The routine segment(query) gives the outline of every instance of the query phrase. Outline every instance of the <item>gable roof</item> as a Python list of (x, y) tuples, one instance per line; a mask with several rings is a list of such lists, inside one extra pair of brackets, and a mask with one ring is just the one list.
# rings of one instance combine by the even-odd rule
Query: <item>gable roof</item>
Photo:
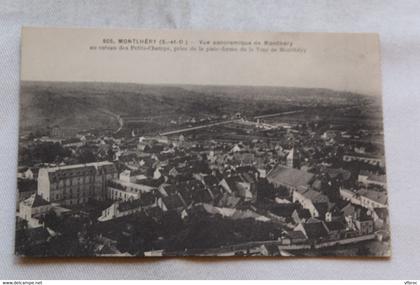
[(162, 198), (165, 205), (168, 210), (172, 210), (177, 209), (183, 207), (185, 207), (184, 203), (179, 195), (175, 194), (174, 195), (170, 195)]
[(218, 203), (218, 206), (223, 207), (229, 207), (233, 208), (235, 207), (241, 202), (241, 198), (233, 196), (227, 195), (225, 193)]
[(311, 214), (309, 210), (304, 208), (298, 208), (292, 213), (295, 213), (295, 215), (298, 215), (296, 216), (302, 219), (307, 219), (311, 217)]
[(342, 212), (344, 216), (353, 216), (356, 210), (355, 206), (353, 204), (349, 203), (341, 209)]
[(33, 208), (42, 206), (46, 205), (50, 205), (51, 204), (40, 196), (41, 195), (36, 194), (32, 194), (30, 197), (23, 201), (24, 204)]
[(306, 237), (302, 231), (298, 230), (294, 230), (292, 231), (288, 231), (285, 235), (291, 239), (306, 239)]
[(347, 180), (351, 177), (351, 172), (342, 168), (329, 168), (325, 170), (327, 171), (326, 172), (330, 178), (336, 178), (339, 176), (341, 176), (342, 179)]
[(295, 210), (297, 206), (295, 205), (297, 204), (289, 203), (287, 204), (279, 204), (274, 207), (271, 209), (269, 211), (274, 214), (281, 217), (291, 217), (292, 214)]
[(367, 189), (361, 189), (357, 191), (357, 194), (384, 205), (387, 203), (387, 195), (385, 191), (379, 191)]
[(326, 236), (328, 235), (328, 230), (326, 227), (324, 222), (320, 220), (314, 218), (310, 218), (307, 222), (303, 224), (303, 227), (305, 231), (306, 235), (309, 239), (314, 239)]
[(267, 179), (271, 182), (295, 188), (297, 188), (300, 186), (307, 186), (313, 178), (314, 174), (301, 170), (293, 168), (289, 168), (284, 166), (279, 165), (267, 174)]
[(344, 230), (346, 227), (345, 223), (344, 223), (341, 221), (331, 221), (326, 223), (326, 227), (327, 227), (329, 231), (337, 231)]
[(140, 199), (134, 199), (136, 200), (132, 200), (121, 202), (119, 202), (118, 209), (121, 212), (127, 211), (140, 208), (141, 203)]
[(378, 175), (373, 174), (369, 175), (367, 179), (370, 181), (374, 182), (385, 183), (386, 183), (386, 176), (384, 175)]
[(328, 197), (320, 192), (310, 189), (305, 189), (301, 187), (302, 188), (297, 189), (297, 193), (298, 192), (308, 199), (310, 200), (314, 203), (328, 203), (329, 201)]

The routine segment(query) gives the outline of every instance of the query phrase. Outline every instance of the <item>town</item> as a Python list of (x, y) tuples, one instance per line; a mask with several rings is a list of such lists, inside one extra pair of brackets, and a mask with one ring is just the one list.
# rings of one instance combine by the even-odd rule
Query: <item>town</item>
[(266, 112), (253, 115), (236, 112), (211, 116), (198, 113), (189, 117), (175, 118), (172, 114), (162, 128), (144, 126), (146, 122), (153, 122), (153, 117), (113, 115), (119, 123), (118, 128), (109, 128), (82, 130), (54, 124), (43, 132), (22, 135), (20, 139), (17, 190), (16, 253), (25, 256), (312, 256), (321, 255), (372, 256), (389, 254), (389, 225), (386, 176), (382, 126), (365, 125), (364, 118), (354, 124), (355, 117), (360, 116), (363, 104), (339, 104), (326, 107), (313, 104), (292, 109)]

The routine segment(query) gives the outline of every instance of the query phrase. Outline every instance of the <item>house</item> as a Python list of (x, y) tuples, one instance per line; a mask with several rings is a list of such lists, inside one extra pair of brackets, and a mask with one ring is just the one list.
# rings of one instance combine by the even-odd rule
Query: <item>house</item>
[(343, 217), (342, 214), (341, 210), (339, 206), (339, 205), (333, 203), (329, 203), (328, 211), (325, 214), (325, 220), (326, 222), (330, 222), (334, 221), (339, 220)]
[(25, 168), (20, 168), (18, 171), (18, 178), (27, 179), (34, 179), (35, 177), (34, 171), (31, 168), (27, 167), (23, 167)]
[(293, 244), (304, 243), (307, 239), (306, 235), (301, 231), (298, 231), (294, 230), (292, 231), (288, 231), (284, 233), (281, 240), (282, 240), (282, 244)]
[(219, 201), (218, 200), (217, 206), (222, 207), (232, 208), (236, 208), (242, 201), (243, 200), (239, 197), (232, 196), (226, 193), (225, 193)]
[(247, 152), (235, 152), (233, 155), (234, 162), (241, 166), (252, 165), (255, 163), (255, 156), (253, 153)]
[[(375, 218), (372, 210), (369, 210), (359, 205), (356, 205), (349, 203), (341, 209), (343, 217), (347, 223), (347, 229), (354, 230), (358, 231), (361, 234), (368, 234), (374, 232)], [(379, 209), (385, 209), (384, 207)]]
[(273, 244), (264, 244), (259, 247), (259, 251), (260, 255), (265, 256), (281, 256), (281, 254), (280, 250), (278, 246)]
[(252, 200), (256, 198), (255, 188), (255, 184), (254, 183), (250, 183), (246, 181), (239, 176), (237, 175), (238, 176), (233, 176), (227, 177), (223, 179), (219, 182), (220, 187), (224, 190), (224, 192), (243, 198), (248, 201)]
[(19, 203), (19, 217), (27, 221), (29, 227), (35, 227), (42, 226), (38, 219), (49, 212), (51, 208), (51, 204), (47, 201), (37, 194), (32, 194), (30, 197), (24, 200)]
[(161, 185), (160, 185), (158, 189), (158, 191), (162, 197), (167, 197), (167, 196), (179, 194), (179, 188), (174, 184), (169, 184), (165, 183)]
[(278, 204), (274, 206), (269, 209), (269, 212), (271, 216), (273, 215), (278, 218), (282, 219), (283, 221), (288, 222), (292, 220), (292, 215), (295, 210), (296, 210), (297, 206), (296, 204), (288, 203), (287, 204), (283, 203), (284, 204)]
[(299, 204), (301, 204), (303, 208), (309, 210), (310, 213), (312, 217), (320, 217), (322, 214), (319, 208), (320, 203), (321, 204), (328, 204), (329, 200), (327, 196), (317, 191), (303, 187), (301, 187), (294, 191), (293, 192), (292, 197), (292, 201), (295, 202), (299, 202)]
[(213, 199), (212, 193), (199, 181), (197, 180), (192, 180), (184, 182), (183, 182), (176, 185), (178, 189), (179, 193), (186, 204), (189, 205), (193, 203), (208, 203), (212, 201)]
[(389, 224), (389, 216), (388, 209), (386, 208), (374, 208), (372, 212), (371, 213), (372, 219), (373, 217), (375, 227), (378, 228), (382, 228), (385, 226)]
[(180, 213), (185, 209), (187, 205), (179, 194), (172, 194), (174, 195), (170, 195), (162, 197), (158, 199), (157, 204), (164, 212), (171, 211), (175, 211), (179, 213)]
[(375, 185), (380, 186), (386, 188), (386, 176), (384, 175), (378, 175), (372, 174), (368, 176), (366, 180), (366, 184), (369, 186), (370, 185)]
[(295, 224), (298, 224), (303, 223), (310, 218), (311, 218), (311, 214), (309, 210), (307, 209), (301, 208), (297, 208), (299, 209), (295, 209), (292, 214), (292, 218)]
[(347, 162), (356, 161), (357, 161), (375, 166), (384, 167), (385, 167), (385, 160), (383, 156), (379, 156), (371, 155), (366, 153), (362, 154), (357, 153), (353, 153), (351, 154), (347, 154), (343, 155), (343, 161)]
[(318, 240), (327, 238), (329, 234), (328, 228), (324, 222), (318, 219), (314, 218), (310, 218), (304, 223), (299, 224), (294, 230), (295, 231), (302, 231), (307, 239), (312, 240)]
[(341, 233), (347, 229), (347, 223), (343, 220), (336, 220), (334, 221), (326, 222), (325, 224), (328, 230), (329, 238), (333, 240), (335, 240), (340, 239), (341, 235)]
[(327, 168), (325, 171), (329, 178), (332, 179), (337, 179), (343, 181), (347, 181), (351, 178), (351, 174), (352, 175), (350, 171), (342, 168)]
[(231, 152), (235, 153), (238, 152), (242, 151), (242, 147), (237, 144), (235, 144), (233, 148), (232, 147)]
[(115, 202), (109, 207), (103, 211), (102, 210), (102, 214), (98, 219), (98, 221), (104, 221), (125, 216), (134, 214), (134, 213), (146, 210), (150, 208), (157, 207), (157, 199), (154, 192), (145, 192), (140, 195), (138, 199), (134, 199), (122, 200)]
[(135, 200), (123, 201), (118, 201), (114, 203), (109, 207), (106, 209), (102, 211), (102, 214), (98, 219), (99, 222), (102, 222), (117, 218), (119, 218), (136, 213), (141, 211), (140, 199)]
[(151, 186), (135, 183), (127, 182), (123, 180), (112, 180), (107, 183), (107, 198), (115, 201), (120, 200), (124, 201), (140, 199), (144, 194), (148, 193), (152, 193), (156, 192), (157, 188)]
[(127, 169), (123, 171), (119, 174), (119, 180), (130, 183), (136, 183), (138, 180), (147, 179), (147, 169), (143, 167), (139, 167), (141, 168), (131, 170)]
[(368, 177), (372, 174), (370, 172), (365, 170), (361, 170), (358, 175), (358, 179), (357, 181), (366, 185), (367, 185), (367, 181)]
[(356, 191), (356, 199), (360, 200), (360, 205), (368, 209), (381, 208), (386, 208), (387, 206), (387, 195), (386, 191), (378, 191), (369, 189), (365, 189), (363, 188)]
[(341, 198), (346, 201), (350, 201), (352, 203), (356, 204), (360, 204), (360, 202), (358, 198), (356, 197), (356, 193), (353, 191), (348, 189), (342, 188), (339, 189), (339, 190)]
[(116, 246), (117, 242), (106, 238), (102, 237), (99, 244), (96, 244), (94, 251), (95, 256), (102, 256), (106, 257), (111, 256), (133, 256), (127, 252), (121, 253)]
[(17, 183), (18, 196), (17, 199), (16, 204), (17, 208), (19, 207), (19, 203), (37, 192), (37, 184), (36, 180), (30, 179), (24, 179), (18, 178)]
[(365, 235), (370, 234), (374, 232), (374, 223), (373, 218), (366, 215), (362, 215), (355, 219), (354, 218), (354, 223), (356, 227), (356, 228), (361, 235)]

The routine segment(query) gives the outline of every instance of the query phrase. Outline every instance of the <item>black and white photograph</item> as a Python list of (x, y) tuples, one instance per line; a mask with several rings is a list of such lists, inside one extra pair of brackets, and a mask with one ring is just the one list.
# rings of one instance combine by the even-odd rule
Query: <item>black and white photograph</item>
[[(306, 257), (329, 256), (364, 257), (390, 257), (391, 246), (382, 108), (378, 36), (371, 34), (303, 34), (167, 32), (133, 31), (127, 37), (119, 31), (33, 28), (23, 32), (17, 182), (15, 255), (30, 257), (163, 257), (167, 256)], [(80, 39), (66, 52), (59, 47), (68, 37)], [(91, 41), (89, 36), (95, 32), (100, 36)]]

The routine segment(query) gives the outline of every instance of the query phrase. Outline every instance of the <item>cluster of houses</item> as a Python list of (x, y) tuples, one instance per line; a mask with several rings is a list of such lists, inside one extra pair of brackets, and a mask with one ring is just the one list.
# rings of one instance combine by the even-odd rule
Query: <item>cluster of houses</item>
[[(351, 243), (374, 238), (377, 232), (387, 228), (388, 224), (386, 181), (383, 157), (370, 154), (362, 147), (357, 146), (340, 154), (338, 140), (342, 144), (347, 134), (329, 130), (317, 135), (311, 129), (299, 132), (288, 124), (287, 128), (280, 127), (282, 136), (287, 139), (282, 143), (254, 138), (245, 142), (216, 140), (200, 141), (188, 138), (182, 134), (177, 137), (147, 136), (123, 138), (97, 137), (89, 134), (77, 135), (72, 138), (60, 139), (61, 145), (75, 153), (82, 147), (93, 144), (99, 152), (95, 154), (98, 162), (84, 163), (65, 163), (35, 167), (23, 167), (18, 170), (18, 185), (17, 216), (31, 229), (44, 228), (43, 217), (49, 212), (53, 211), (59, 214), (70, 212), (94, 200), (103, 202), (95, 222), (100, 224), (117, 223), (119, 219), (141, 213), (153, 220), (163, 220), (168, 213), (178, 216), (182, 219), (193, 218), (197, 210), (210, 216), (219, 216), (225, 219), (252, 219), (257, 222), (275, 224), (283, 230), (274, 232), (267, 239), (276, 242), (278, 252), (284, 249), (304, 249), (309, 247)], [(258, 131), (276, 132), (277, 128), (260, 121), (256, 124), (248, 124), (242, 120), (228, 126), (243, 132), (253, 128)], [(372, 165), (383, 171), (354, 170), (345, 167), (344, 163), (358, 163)], [(338, 156), (343, 165), (335, 168), (330, 161)], [(255, 247), (263, 251), (269, 251), (271, 243)], [(53, 129), (58, 135), (62, 135), (59, 129)]]

